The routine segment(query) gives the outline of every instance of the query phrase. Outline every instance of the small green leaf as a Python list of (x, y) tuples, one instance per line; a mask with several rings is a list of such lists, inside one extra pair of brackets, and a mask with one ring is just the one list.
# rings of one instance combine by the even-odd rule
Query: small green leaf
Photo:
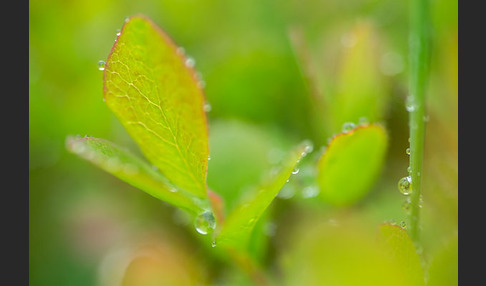
[(145, 16), (137, 15), (126, 20), (107, 60), (104, 71), (104, 97), (108, 106), (114, 113), (130, 135), (140, 147), (147, 159), (161, 171), (171, 182), (201, 198), (207, 198), (206, 180), (208, 153), (208, 132), (206, 115), (204, 111), (205, 98), (196, 74), (192, 67), (194, 63), (192, 59), (186, 58), (169, 36)]
[(328, 217), (315, 213), (304, 221), (300, 221), (298, 226), (288, 233), (288, 242), (284, 254), (280, 256), (282, 273), (284, 277), (280, 285), (328, 285), (351, 286), (363, 285), (382, 286), (417, 286), (400, 277), (403, 272), (388, 253), (388, 249), (381, 244), (377, 242), (376, 235), (370, 228), (363, 225), (363, 220), (358, 220), (349, 213), (345, 215), (332, 215), (336, 222), (331, 223)]
[(385, 128), (378, 124), (364, 124), (358, 126), (347, 132), (340, 133), (333, 138), (326, 150), (318, 162), (317, 167), (318, 170), (317, 179), (320, 190), (320, 198), (334, 205), (338, 206), (349, 205), (359, 200), (369, 191), (379, 172), (382, 166), (386, 152), (387, 146), (387, 134)]
[(407, 281), (409, 285), (425, 285), (424, 273), (419, 256), (411, 238), (406, 230), (396, 225), (386, 224), (381, 224), (379, 226), (378, 241), (388, 250), (387, 252), (397, 264), (398, 268), (402, 270), (402, 277), (396, 277), (402, 281)]
[(386, 110), (390, 92), (386, 91), (385, 78), (379, 68), (380, 58), (379, 50), (377, 44), (379, 39), (371, 22), (367, 21), (360, 21), (348, 33), (344, 35), (342, 39), (344, 46), (341, 62), (338, 68), (335, 90), (330, 99), (326, 104), (327, 123), (329, 124), (329, 130), (333, 133), (338, 132), (343, 124), (348, 121), (357, 122), (361, 117), (365, 117), (370, 122), (374, 122), (382, 120)]
[(190, 213), (194, 216), (204, 211), (205, 207), (195, 202), (199, 200), (193, 195), (175, 187), (163, 176), (148, 164), (129, 152), (104, 139), (89, 137), (75, 137), (69, 136), (66, 141), (67, 149), (115, 176), (131, 185), (144, 191), (154, 197), (169, 203)]
[(266, 209), (271, 203), (288, 180), (296, 166), (302, 157), (312, 150), (311, 145), (307, 142), (303, 142), (291, 151), (287, 158), (283, 162), (279, 168), (272, 171), (258, 189), (255, 193), (238, 205), (230, 212), (225, 221), (219, 234), (216, 239), (216, 245), (231, 248), (235, 250), (245, 251), (248, 246), (250, 236), (255, 225), (261, 217)]

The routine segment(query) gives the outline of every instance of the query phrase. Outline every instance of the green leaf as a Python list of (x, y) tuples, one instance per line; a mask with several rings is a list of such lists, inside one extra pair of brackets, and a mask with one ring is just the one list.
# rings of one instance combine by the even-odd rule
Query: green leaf
[(389, 255), (386, 247), (377, 242), (376, 235), (369, 227), (363, 225), (363, 220), (348, 212), (340, 215), (333, 214), (334, 223), (329, 221), (329, 216), (324, 216), (316, 213), (302, 221), (288, 233), (285, 253), (280, 256), (282, 273), (284, 277), (280, 285), (328, 285), (351, 286), (361, 285), (386, 286), (394, 285), (409, 286), (417, 286), (401, 278), (402, 270)]
[(317, 166), (318, 171), (317, 175), (317, 179), (320, 190), (319, 197), (329, 203), (339, 206), (349, 205), (361, 199), (370, 189), (381, 169), (387, 149), (387, 134), (385, 128), (378, 124), (365, 124), (357, 126), (348, 132), (340, 133), (333, 138), (322, 156), (319, 160)]
[(303, 142), (292, 150), (288, 156), (279, 167), (271, 172), (257, 190), (245, 199), (230, 212), (225, 220), (221, 230), (216, 239), (216, 245), (223, 247), (227, 247), (239, 251), (246, 251), (253, 228), (264, 212), (285, 184), (302, 157), (312, 150), (311, 145), (307, 142)]
[(126, 20), (106, 62), (104, 73), (104, 96), (106, 103), (139, 146), (147, 159), (161, 171), (171, 182), (201, 198), (207, 198), (206, 180), (208, 153), (208, 131), (206, 115), (204, 111), (205, 99), (190, 59), (186, 59), (171, 39), (146, 16), (136, 15)]
[(348, 121), (357, 122), (361, 117), (365, 117), (370, 122), (375, 122), (383, 119), (388, 104), (389, 92), (387, 92), (385, 84), (385, 78), (379, 68), (380, 58), (377, 42), (380, 40), (376, 34), (375, 29), (371, 22), (367, 21), (360, 21), (344, 36), (343, 40), (346, 46), (341, 57), (341, 62), (338, 68), (335, 90), (330, 99), (326, 104), (327, 123), (329, 123), (329, 130), (333, 133), (339, 132), (341, 125)]
[(399, 226), (388, 224), (381, 224), (378, 228), (379, 231), (378, 236), (378, 241), (388, 250), (387, 252), (402, 271), (401, 277), (398, 277), (399, 280), (408, 282), (408, 285), (425, 285), (424, 272), (423, 267), (422, 269), (420, 258), (414, 245), (407, 231)]
[(66, 141), (67, 149), (104, 170), (112, 174), (131, 185), (144, 191), (154, 197), (169, 203), (186, 211), (195, 216), (207, 209), (196, 201), (201, 201), (193, 195), (175, 187), (163, 176), (144, 161), (127, 151), (106, 140), (92, 137), (75, 137), (69, 136)]

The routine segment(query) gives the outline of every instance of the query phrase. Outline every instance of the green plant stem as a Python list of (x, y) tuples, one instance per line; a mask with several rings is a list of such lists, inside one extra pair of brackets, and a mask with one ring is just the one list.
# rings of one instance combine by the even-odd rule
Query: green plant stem
[(410, 132), (410, 163), (412, 184), (411, 203), (411, 207), (409, 215), (409, 232), (413, 241), (417, 243), (419, 240), (419, 224), (420, 210), (421, 186), (421, 178), (423, 165), (425, 134), (425, 94), (427, 77), (428, 45), (428, 0), (411, 0), (410, 21), (410, 54), (409, 58), (410, 62), (410, 94), (408, 100), (407, 107), (410, 112), (409, 122)]

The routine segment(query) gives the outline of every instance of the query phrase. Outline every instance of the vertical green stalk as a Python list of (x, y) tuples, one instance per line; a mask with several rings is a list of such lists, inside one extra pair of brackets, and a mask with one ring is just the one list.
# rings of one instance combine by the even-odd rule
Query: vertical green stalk
[(428, 52), (428, 0), (411, 0), (410, 15), (409, 62), (410, 60), (410, 93), (407, 104), (407, 109), (409, 112), (410, 142), (410, 161), (412, 188), (409, 218), (409, 232), (412, 238), (415, 242), (419, 242), (419, 225), (420, 209), (421, 187), (421, 177), (423, 165), (424, 151), (425, 127), (425, 95), (427, 76)]

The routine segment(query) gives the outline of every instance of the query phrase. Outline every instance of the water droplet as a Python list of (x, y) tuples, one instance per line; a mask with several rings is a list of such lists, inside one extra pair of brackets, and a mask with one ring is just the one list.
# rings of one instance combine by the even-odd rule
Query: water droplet
[(393, 219), (389, 219), (384, 222), (387, 223), (388, 223), (392, 225), (396, 225), (396, 220), (392, 218)]
[(407, 169), (408, 173), (411, 173), (412, 171), (411, 167), (409, 166)]
[(195, 66), (196, 63), (194, 58), (190, 57), (187, 57), (186, 62), (185, 60), (185, 64), (186, 66), (191, 68)]
[(169, 191), (173, 193), (177, 192), (177, 189), (173, 188), (172, 187)]
[(205, 103), (203, 106), (204, 113), (205, 112), (210, 112), (212, 108), (212, 107), (209, 103)]
[(119, 29), (116, 30), (116, 34), (118, 37), (121, 33), (121, 30)]
[(398, 187), (401, 193), (405, 195), (409, 195), (412, 191), (412, 184), (410, 175), (399, 180), (398, 185)]
[(106, 100), (103, 96), (103, 100), (102, 98), (103, 102), (106, 102)]
[(176, 53), (179, 55), (185, 55), (185, 48), (183, 47), (179, 47), (176, 49)]
[(345, 122), (342, 126), (342, 132), (346, 133), (350, 131), (354, 128), (355, 128), (355, 124), (351, 122)]
[(216, 245), (216, 241), (213, 241), (211, 247), (216, 247), (217, 243)]
[(407, 198), (402, 204), (402, 209), (407, 213), (409, 213), (411, 205), (411, 203), (410, 199)]
[(405, 229), (406, 227), (406, 225), (405, 221), (401, 221), (399, 225), (401, 225), (399, 226)]
[(198, 233), (205, 235), (214, 230), (216, 226), (216, 222), (214, 217), (211, 211), (206, 211), (202, 213), (195, 219), (194, 225)]
[(406, 150), (406, 154), (409, 155), (411, 154), (410, 148), (407, 148)]
[(208, 156), (208, 161), (212, 159), (210, 158), (212, 157)]
[(412, 98), (414, 97), (410, 96), (407, 99), (406, 106), (406, 110), (409, 112), (413, 112), (416, 108), (415, 104), (414, 103)]
[(308, 143), (304, 149), (304, 152), (309, 153), (311, 153), (313, 151), (313, 147), (312, 143)]
[(97, 66), (98, 64), (98, 69), (102, 71), (105, 69), (105, 61), (99, 60)]
[(316, 197), (319, 193), (319, 188), (316, 186), (307, 186), (309, 187), (305, 187), (302, 191), (302, 197), (305, 198), (309, 198)]
[(294, 169), (292, 172), (292, 174), (298, 174), (300, 170), (298, 169)]
[(205, 87), (206, 86), (206, 82), (203, 80), (199, 80), (197, 84), (197, 86), (201, 89)]
[(364, 125), (369, 123), (368, 119), (365, 117), (360, 117), (358, 121), (360, 125)]

